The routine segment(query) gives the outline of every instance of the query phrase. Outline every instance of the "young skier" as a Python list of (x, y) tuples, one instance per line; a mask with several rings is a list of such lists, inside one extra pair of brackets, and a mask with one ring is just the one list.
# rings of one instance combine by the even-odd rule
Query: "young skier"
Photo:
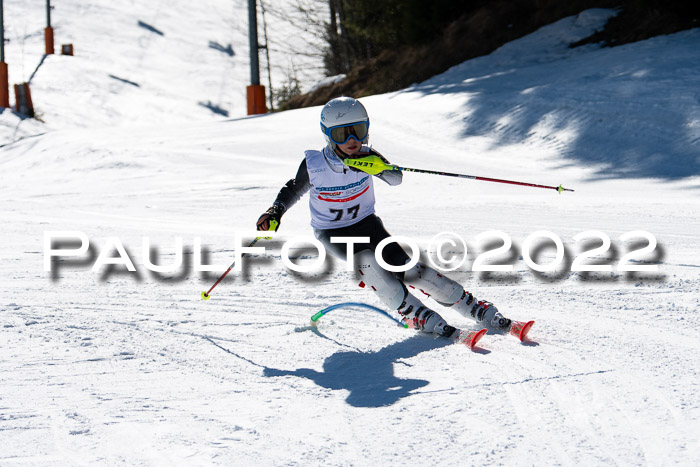
[[(496, 330), (509, 330), (512, 320), (504, 318), (493, 304), (479, 300), (457, 283), (424, 264), (420, 263), (404, 273), (391, 273), (380, 267), (375, 258), (375, 249), (379, 242), (390, 235), (374, 212), (373, 176), (345, 164), (344, 160), (375, 155), (387, 162), (380, 154), (367, 145), (370, 121), (363, 105), (349, 96), (330, 100), (322, 109), (320, 122), (326, 145), (321, 151), (307, 150), (295, 177), (287, 182), (270, 208), (259, 217), (256, 225), (259, 231), (269, 230), (271, 221), (280, 222), (282, 217), (307, 191), (311, 191), (309, 202), (312, 226), (316, 237), (335, 256), (346, 260), (346, 243), (331, 243), (331, 237), (369, 237), (369, 243), (355, 243), (354, 263), (362, 281), (359, 286), (371, 288), (386, 306), (400, 314), (417, 329), (458, 340), (460, 333), (436, 312), (425, 305), (407, 289), (406, 284), (430, 296), (442, 305), (451, 307), (462, 315)], [(398, 244), (393, 241), (383, 249), (383, 260), (393, 266), (402, 266), (411, 259)], [(393, 186), (402, 183), (402, 172), (398, 170), (386, 170), (374, 176)]]

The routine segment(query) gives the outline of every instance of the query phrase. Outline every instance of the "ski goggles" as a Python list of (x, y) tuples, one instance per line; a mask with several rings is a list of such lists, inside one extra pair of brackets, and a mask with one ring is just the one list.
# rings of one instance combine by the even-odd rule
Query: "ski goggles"
[(351, 137), (352, 138), (359, 142), (365, 141), (368, 137), (369, 122), (357, 122), (349, 124), (341, 125), (328, 128), (321, 124), (321, 128), (324, 134), (328, 136), (335, 144), (341, 145), (347, 143)]

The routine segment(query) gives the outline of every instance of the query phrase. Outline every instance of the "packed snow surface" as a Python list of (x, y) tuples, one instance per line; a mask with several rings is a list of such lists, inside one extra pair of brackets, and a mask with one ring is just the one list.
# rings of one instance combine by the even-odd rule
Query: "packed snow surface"
[[(700, 457), (699, 341), (700, 263), (700, 95), (699, 28), (611, 49), (566, 47), (603, 25), (611, 11), (590, 9), (403, 91), (361, 99), (371, 115), (371, 143), (394, 164), (572, 188), (573, 193), (411, 173), (395, 188), (376, 180), (377, 211), (392, 234), (411, 237), (425, 250), (433, 236), (446, 230), (466, 239), (469, 259), (449, 276), (515, 320), (536, 320), (528, 342), (489, 332), (475, 350), (398, 327), (384, 316), (361, 308), (337, 309), (309, 327), (310, 315), (331, 304), (355, 301), (382, 306), (337, 260), (311, 273), (294, 273), (280, 262), (282, 242), (297, 236), (311, 236), (306, 198), (284, 215), (278, 239), (258, 241), (267, 253), (244, 257), (243, 271), (229, 274), (205, 302), (199, 297), (234, 259), (235, 234), (252, 233), (257, 217), (271, 204), (283, 183), (293, 177), (306, 149), (322, 147), (317, 107), (251, 118), (168, 120), (153, 102), (178, 108), (176, 96), (191, 96), (189, 82), (209, 78), (212, 62), (203, 57), (202, 74), (172, 78), (169, 95), (115, 81), (116, 90), (86, 86), (85, 101), (104, 100), (104, 106), (46, 113), (46, 124), (29, 120), (3, 129), (0, 153), (0, 278), (0, 465), (50, 465), (114, 464), (141, 465), (694, 465)], [(562, 240), (565, 251), (558, 269), (540, 273), (526, 264), (526, 238), (544, 229)], [(57, 259), (44, 271), (47, 231), (82, 232), (91, 246), (82, 256)], [(475, 257), (502, 244), (494, 229), (513, 240), (512, 248), (489, 262), (513, 265), (513, 272), (472, 272)], [(589, 230), (601, 232), (612, 244), (582, 262), (611, 265), (612, 272), (571, 272), (576, 257), (605, 243)], [(528, 250), (539, 265), (556, 261), (554, 243), (543, 240)], [(426, 297), (424, 301), (457, 327), (478, 330), (478, 326)], [(297, 264), (312, 264), (317, 253), (301, 244), (290, 250)], [(49, 57), (34, 80), (51, 83), (44, 71), (69, 63), (69, 57)], [(146, 262), (168, 266), (182, 253), (183, 265), (171, 273), (151, 273)], [(64, 94), (56, 82), (41, 91), (55, 102)], [(658, 267), (656, 272), (622, 272), (622, 265)], [(652, 252), (623, 256), (648, 245), (650, 235), (658, 242)], [(217, 272), (195, 272), (199, 263), (218, 265)], [(133, 262), (135, 272), (128, 272), (116, 246)], [(66, 249), (80, 246), (75, 238), (53, 246)], [(89, 62), (70, 62), (80, 76)], [(100, 70), (138, 83), (138, 76)], [(172, 69), (152, 68), (169, 80)], [(150, 102), (133, 121), (141, 102)], [(111, 256), (123, 264), (104, 265)], [(15, 117), (6, 110), (3, 123)]]

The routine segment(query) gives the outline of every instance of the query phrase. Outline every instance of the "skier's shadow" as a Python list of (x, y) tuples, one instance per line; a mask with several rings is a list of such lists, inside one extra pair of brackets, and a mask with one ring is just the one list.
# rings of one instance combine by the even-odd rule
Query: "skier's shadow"
[(356, 407), (380, 407), (392, 405), (404, 397), (411, 395), (413, 391), (428, 385), (429, 381), (414, 379), (403, 379), (395, 376), (393, 366), (399, 359), (410, 358), (423, 352), (453, 344), (447, 339), (432, 339), (426, 336), (416, 335), (410, 338), (385, 347), (376, 352), (344, 351), (333, 354), (324, 361), (322, 373), (305, 367), (291, 371), (265, 367), (263, 375), (267, 377), (292, 376), (307, 378), (322, 387), (334, 390), (346, 389), (350, 392), (346, 400), (349, 405)]

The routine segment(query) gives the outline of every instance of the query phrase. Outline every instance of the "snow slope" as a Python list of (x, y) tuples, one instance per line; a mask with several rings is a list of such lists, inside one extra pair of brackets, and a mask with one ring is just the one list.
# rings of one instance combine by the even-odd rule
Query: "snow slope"
[[(326, 305), (350, 300), (378, 304), (337, 261), (313, 274), (294, 274), (279, 262), (281, 241), (310, 233), (305, 199), (282, 219), (281, 240), (260, 242), (269, 254), (248, 258), (244, 272), (230, 275), (205, 303), (198, 295), (215, 281), (219, 273), (196, 273), (195, 237), (201, 237), (204, 261), (227, 267), (233, 256), (234, 234), (250, 229), (285, 181), (294, 175), (305, 149), (321, 146), (317, 107), (253, 118), (130, 126), (65, 128), (0, 147), (0, 203), (2, 215), (0, 314), (0, 464), (258, 465), (668, 465), (693, 465), (700, 456), (698, 378), (700, 276), (698, 170), (700, 65), (696, 60), (700, 29), (610, 49), (568, 49), (562, 45), (587, 35), (611, 14), (596, 9), (554, 24), (495, 52), (400, 92), (362, 99), (372, 118), (372, 144), (396, 164), (575, 188), (567, 193), (407, 173), (398, 188), (377, 183), (377, 210), (390, 232), (415, 238), (424, 248), (439, 231), (455, 231), (469, 243), (469, 262), (449, 275), (514, 319), (536, 319), (530, 342), (523, 344), (506, 335), (488, 334), (475, 351), (393, 326), (385, 317), (358, 309), (335, 310), (309, 329), (309, 316)], [(571, 261), (588, 243), (574, 241), (575, 234), (593, 229), (607, 233), (614, 247), (597, 259), (612, 265), (638, 241), (620, 241), (622, 233), (642, 229), (656, 236), (658, 248), (644, 259), (658, 265), (658, 273), (571, 273)], [(567, 249), (559, 271), (538, 274), (523, 263), (522, 248), (525, 237), (544, 228), (560, 236)], [(86, 256), (54, 264), (54, 274), (43, 271), (45, 231), (84, 231), (93, 246)], [(499, 244), (476, 236), (488, 230), (501, 230), (514, 240), (513, 253), (495, 259), (515, 266), (512, 273), (472, 273), (475, 255)], [(112, 237), (120, 238), (138, 272), (119, 267), (90, 269)], [(176, 237), (183, 237), (185, 262), (175, 274), (154, 274), (144, 267), (143, 237), (151, 238), (154, 262), (167, 265), (177, 257)], [(473, 324), (426, 298), (451, 323), (468, 329)], [(553, 248), (541, 247), (535, 255), (543, 265), (554, 258)], [(315, 253), (293, 249), (301, 263), (314, 261)]]
[[(29, 82), (36, 113), (46, 125), (37, 129), (36, 122), (23, 120), (6, 110), (0, 117), (0, 143), (51, 129), (87, 127), (219, 120), (223, 117), (241, 117), (246, 115), (246, 87), (250, 82), (248, 31), (248, 2), (244, 0), (121, 2), (99, 0), (54, 2), (51, 19), (55, 38), (55, 55), (44, 56), (45, 1), (28, 0), (20, 2), (5, 2), (6, 54), (10, 84)], [(296, 0), (276, 1), (273, 10), (278, 16), (267, 15), (272, 82), (276, 88), (284, 83), (291, 67), (301, 70), (296, 74), (302, 87), (309, 88), (320, 79), (321, 59), (309, 43), (317, 39), (312, 30), (301, 30), (289, 22), (295, 15)], [(260, 50), (260, 82), (269, 89), (266, 55)], [(60, 44), (74, 44), (74, 56), (60, 56)], [(265, 44), (262, 15), (259, 7), (259, 43)], [(11, 106), (15, 104), (11, 87)]]

